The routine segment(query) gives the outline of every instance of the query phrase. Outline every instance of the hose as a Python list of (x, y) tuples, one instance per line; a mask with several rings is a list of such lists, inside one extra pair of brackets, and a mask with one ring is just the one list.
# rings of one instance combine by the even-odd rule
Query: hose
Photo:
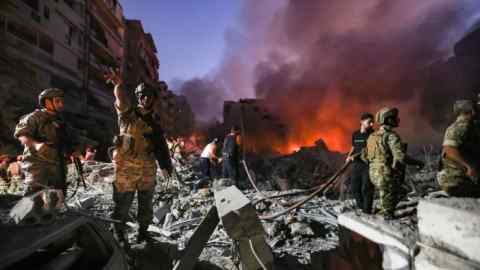
[(263, 270), (268, 270), (268, 269), (262, 261), (256, 252), (254, 248), (253, 243), (251, 239), (249, 239), (249, 242), (250, 248), (252, 252), (252, 253), (260, 266), (261, 266)]
[(309, 201), (313, 198), (318, 194), (322, 192), (327, 188), (332, 185), (343, 172), (348, 168), (352, 161), (348, 160), (326, 183), (316, 189), (315, 191), (305, 198), (296, 203), (290, 207), (286, 209), (276, 213), (270, 215), (264, 216), (260, 216), (259, 219), (262, 220), (272, 220), (278, 217), (288, 213), (303, 205), (304, 204)]

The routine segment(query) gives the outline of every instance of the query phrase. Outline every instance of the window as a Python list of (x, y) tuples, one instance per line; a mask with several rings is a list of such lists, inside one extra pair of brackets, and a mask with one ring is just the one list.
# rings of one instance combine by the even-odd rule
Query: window
[(78, 41), (78, 45), (81, 49), (84, 45), (84, 43), (83, 32), (78, 32), (78, 38), (77, 43)]
[(38, 12), (39, 10), (39, 0), (22, 0), (23, 2), (33, 9)]
[(65, 3), (73, 9), (74, 7), (74, 0), (64, 0)]
[(72, 45), (72, 39), (74, 38), (75, 34), (75, 28), (73, 26), (69, 25), (67, 25), (66, 41), (68, 45)]
[(34, 32), (26, 26), (18, 23), (14, 21), (9, 21), (8, 25), (7, 26), (7, 31), (12, 34), (21, 39), (33, 45), (37, 45), (37, 40), (36, 33)]
[(77, 69), (82, 70), (83, 68), (83, 60), (80, 58), (78, 58), (77, 61)]
[(5, 21), (5, 17), (1, 15), (0, 16), (0, 33), (3, 33), (5, 30), (5, 26), (6, 22)]
[(47, 18), (47, 21), (50, 17), (50, 11), (47, 5), (46, 7), (45, 5), (44, 10), (44, 16), (46, 20)]
[(54, 44), (52, 39), (48, 36), (44, 34), (40, 34), (39, 37), (39, 47), (46, 52), (50, 54), (53, 54), (54, 50)]

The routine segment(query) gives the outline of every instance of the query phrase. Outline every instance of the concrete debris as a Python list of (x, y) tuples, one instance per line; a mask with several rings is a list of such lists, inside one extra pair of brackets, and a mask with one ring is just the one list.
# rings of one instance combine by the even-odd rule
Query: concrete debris
[(23, 198), (11, 209), (9, 216), (15, 223), (20, 224), (30, 225), (47, 224), (53, 222), (57, 213), (58, 208), (61, 204), (62, 196), (59, 190), (45, 190)]
[[(246, 232), (242, 228), (248, 227), (248, 233), (257, 253), (272, 252), (277, 269), (311, 269), (313, 254), (335, 254), (339, 247), (339, 226), (337, 217), (348, 211), (351, 217), (362, 216), (362, 222), (377, 229), (378, 222), (386, 224), (383, 228), (397, 238), (408, 239), (408, 244), (413, 243), (417, 236), (416, 217), (418, 198), (438, 189), (428, 168), (420, 172), (409, 171), (405, 183), (404, 202), (399, 204), (397, 214), (406, 217), (390, 222), (383, 221), (376, 217), (361, 214), (350, 211), (356, 207), (354, 201), (347, 195), (349, 190), (336, 187), (333, 191), (334, 196), (315, 197), (296, 210), (272, 220), (257, 221), (258, 216), (269, 215), (282, 211), (309, 195), (311, 191), (299, 188), (310, 188), (314, 185), (323, 183), (342, 164), (344, 157), (340, 154), (330, 152), (320, 144), (314, 147), (304, 148), (289, 156), (272, 160), (259, 164), (251, 162), (251, 170), (263, 194), (255, 192), (246, 181), (239, 185), (247, 188), (241, 191), (232, 186), (230, 179), (216, 178), (197, 192), (193, 192), (194, 184), (201, 178), (199, 170), (198, 156), (192, 155), (177, 163), (172, 177), (166, 179), (158, 172), (156, 191), (154, 202), (154, 219), (148, 230), (159, 247), (171, 263), (170, 267), (174, 267), (174, 261), (178, 266), (183, 254), (190, 249), (194, 250), (193, 254), (199, 253), (196, 269), (233, 269), (243, 263), (237, 255), (247, 251), (251, 253), (250, 241), (241, 236)], [(114, 173), (112, 164), (90, 161), (84, 164), (84, 169), (87, 186), (77, 185), (75, 172), (69, 168), (69, 187), (66, 204), (69, 209), (63, 209), (60, 214), (92, 216), (108, 228), (113, 221), (109, 218), (113, 211), (112, 188)], [(196, 231), (213, 206), (217, 206), (218, 215), (223, 222), (216, 226), (208, 239), (194, 240)], [(138, 232), (138, 225), (133, 217), (137, 206), (135, 200), (128, 223), (127, 233), (129, 242), (134, 243)], [(223, 195), (225, 201), (236, 202), (229, 210), (218, 206), (222, 204), (221, 194), (229, 190), (236, 190), (235, 194)], [(132, 246), (132, 250), (139, 254), (149, 254), (146, 247), (140, 248)], [(337, 181), (342, 185), (348, 186), (348, 172)], [(191, 260), (184, 261), (186, 268), (191, 268), (196, 255)], [(296, 168), (285, 175), (279, 176), (285, 169), (292, 166)], [(155, 258), (147, 256), (149, 265), (155, 265)], [(247, 226), (241, 226), (251, 218), (255, 221)], [(409, 187), (408, 181), (417, 185), (415, 190)], [(7, 210), (0, 207), (0, 217)], [(20, 222), (21, 214), (15, 214)], [(282, 187), (289, 190), (278, 191)], [(75, 196), (69, 197), (76, 190)], [(9, 221), (2, 217), (2, 222)]]

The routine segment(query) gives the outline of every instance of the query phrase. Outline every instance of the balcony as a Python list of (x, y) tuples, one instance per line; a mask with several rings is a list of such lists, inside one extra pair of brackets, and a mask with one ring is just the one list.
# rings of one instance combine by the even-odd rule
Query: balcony
[(115, 32), (118, 32), (118, 29), (124, 28), (123, 16), (123, 12), (120, 5), (118, 1), (110, 0), (92, 0), (94, 6), (95, 6), (99, 16), (115, 30)]

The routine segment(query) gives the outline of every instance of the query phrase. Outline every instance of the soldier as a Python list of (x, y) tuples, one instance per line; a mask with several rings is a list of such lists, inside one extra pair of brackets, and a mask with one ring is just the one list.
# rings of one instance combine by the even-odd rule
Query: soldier
[(393, 129), (399, 126), (400, 120), (398, 116), (399, 112), (397, 108), (384, 107), (376, 115), (376, 119), (380, 126), (378, 130), (371, 134), (367, 141), (367, 146), (364, 152), (364, 157), (369, 163), (369, 173), (371, 181), (379, 191), (380, 195), (380, 212), (386, 220), (393, 219), (395, 208), (398, 202), (399, 189), (404, 173), (405, 165), (412, 165), (423, 166), (423, 163), (407, 156), (405, 149), (398, 134)]
[(438, 182), (441, 188), (451, 196), (460, 197), (480, 197), (480, 185), (478, 181), (478, 171), (480, 163), (480, 149), (479, 145), (480, 139), (480, 135), (478, 127), (474, 122), (474, 118), (476, 114), (474, 103), (469, 100), (458, 100), (454, 105), (455, 122), (447, 128), (443, 142), (443, 146), (441, 162), (441, 169), (437, 176)]
[(64, 107), (64, 94), (63, 90), (55, 88), (49, 88), (41, 92), (38, 98), (39, 104), (41, 108), (21, 118), (15, 129), (14, 135), (21, 143), (24, 147), (23, 158), (21, 167), (25, 174), (25, 182), (27, 185), (26, 195), (34, 193), (47, 187), (49, 187), (63, 191), (64, 196), (66, 192), (66, 173), (65, 154), (73, 152), (71, 146), (75, 141), (76, 136), (62, 118), (62, 114)]
[(374, 187), (371, 183), (369, 175), (369, 165), (361, 159), (358, 155), (366, 146), (368, 138), (373, 131), (374, 116), (368, 112), (361, 115), (360, 122), (360, 129), (353, 133), (352, 138), (352, 147), (347, 157), (347, 161), (353, 162), (353, 166), (351, 174), (351, 182), (352, 192), (355, 198), (358, 209), (359, 207), (365, 213), (370, 215), (373, 201), (373, 191)]
[[(163, 132), (159, 125), (157, 116), (152, 113), (156, 97), (156, 90), (142, 83), (135, 90), (138, 106), (131, 105), (123, 89), (121, 76), (118, 71), (112, 71), (104, 77), (114, 84), (115, 108), (118, 115), (119, 134), (115, 140), (115, 149), (113, 157), (116, 178), (114, 184), (114, 208), (113, 217), (125, 223), (136, 192), (137, 193), (138, 207), (137, 218), (140, 226), (137, 241), (150, 240), (147, 229), (153, 218), (153, 199), (157, 167), (156, 159), (165, 175), (170, 175), (172, 168), (168, 147), (165, 140)], [(117, 224), (114, 229), (119, 241), (126, 243), (123, 224)]]

